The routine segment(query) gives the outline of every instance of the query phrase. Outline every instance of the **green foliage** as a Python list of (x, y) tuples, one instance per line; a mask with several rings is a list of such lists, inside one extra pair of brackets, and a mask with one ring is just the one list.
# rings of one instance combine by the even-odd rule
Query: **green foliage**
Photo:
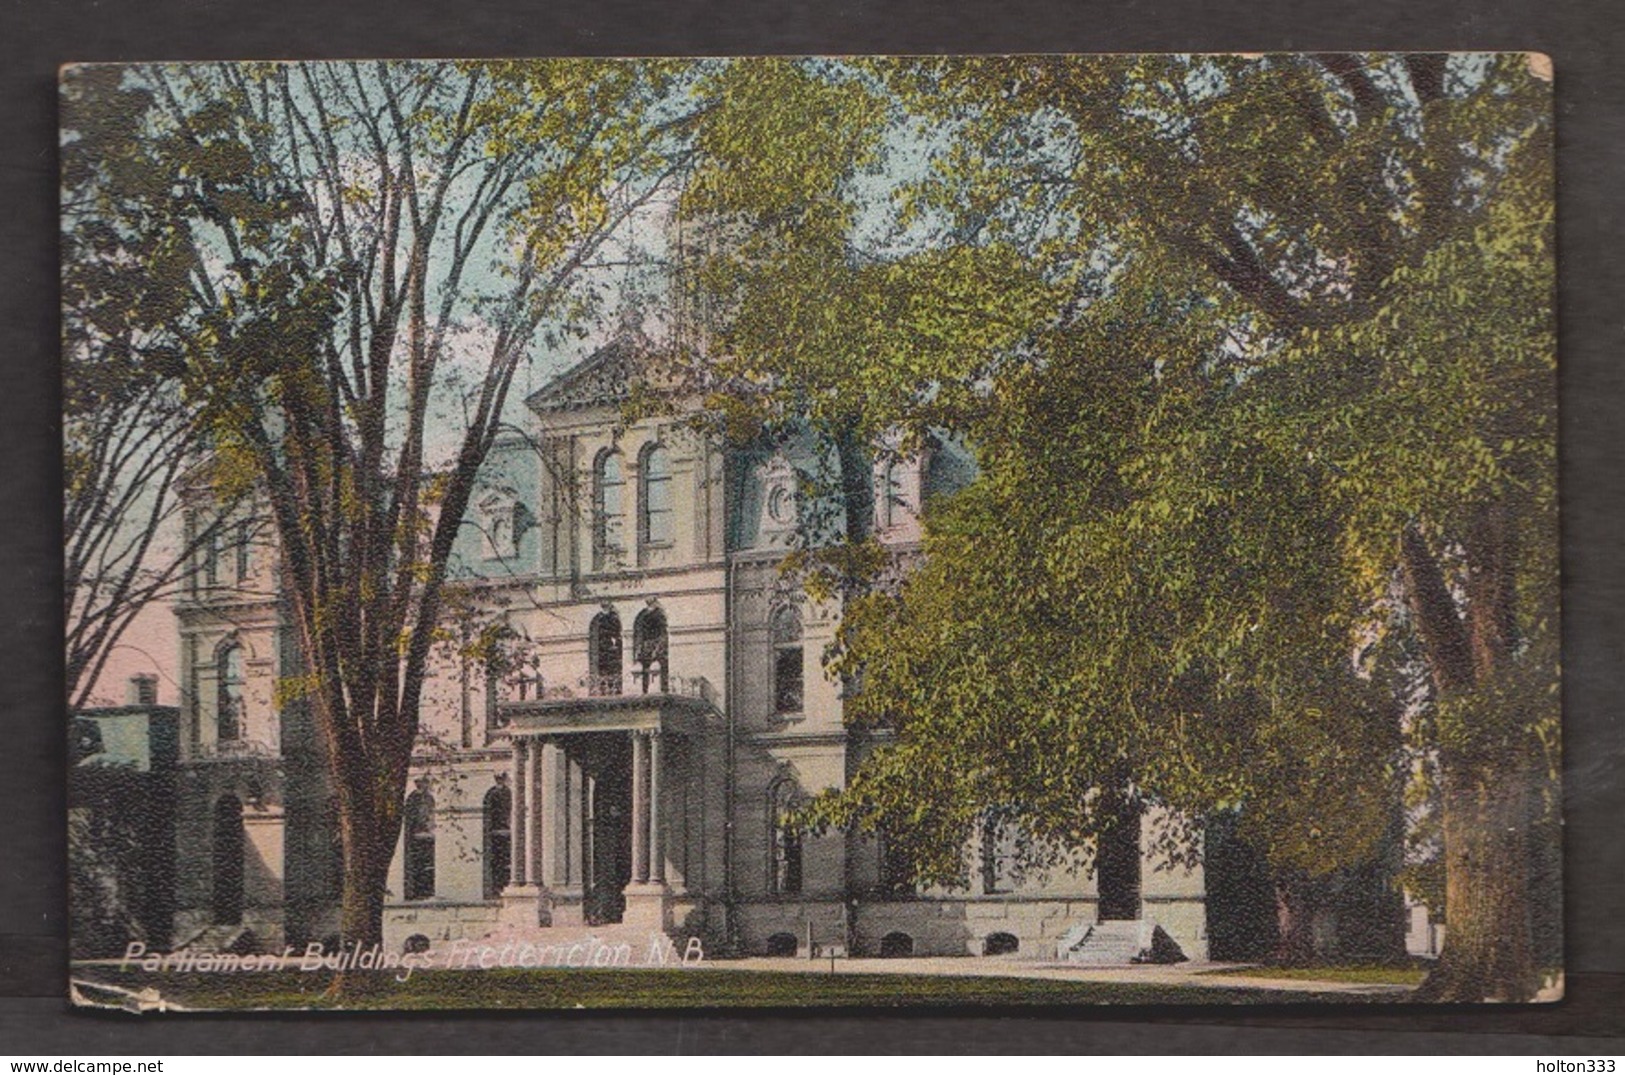
[[(706, 264), (702, 280), (720, 308), (726, 368), (758, 412), (881, 436), (951, 430), (976, 446), (982, 474), (965, 492), (930, 507), (926, 562), (898, 591), (849, 599), (833, 669), (856, 687), (846, 712), (881, 740), (847, 788), (812, 805), (812, 823), (885, 827), (929, 881), (962, 879), (964, 837), (990, 806), (1019, 818), (1049, 848), (1087, 848), (1111, 811), (1100, 790), (1127, 775), (1137, 793), (1192, 818), (1240, 806), (1243, 830), (1280, 867), (1316, 873), (1368, 859), (1388, 836), (1411, 750), (1479, 745), (1492, 767), (1528, 743), (1555, 741), (1555, 484), (1549, 88), (1525, 57), (1404, 56), (1006, 57), (871, 61), (829, 69), (802, 67), (795, 95), (836, 100), (889, 131), (840, 144), (815, 122), (802, 131), (774, 119), (774, 94), (756, 98), (753, 127), (793, 141), (741, 144), (724, 174), (748, 173), (729, 208), (762, 228)], [(1431, 709), (1407, 685), (1418, 659), (1438, 673), (1439, 652), (1422, 644), (1397, 570), (1400, 534), (1413, 528), (1454, 593), (1466, 596), (1489, 569), (1469, 562), (1470, 528), (1490, 510), (1511, 520), (1510, 557), (1513, 668)], [(863, 249), (861, 166), (901, 142), (923, 153), (929, 166), (893, 192), (894, 231)], [(846, 146), (848, 171), (780, 169), (802, 140)]]
[(689, 67), (663, 62), (558, 60), (534, 63), (196, 64), (74, 69), (66, 81), (65, 173), (83, 194), (69, 260), (85, 269), (70, 279), (71, 333), (106, 337), (120, 346), (70, 347), (70, 397), (114, 360), (173, 389), (183, 426), (210, 458), (197, 472), (219, 499), (251, 493), (276, 530), (280, 589), (309, 674), (278, 689), (280, 699), (306, 698), (327, 743), (346, 841), (345, 935), (358, 940), (378, 936), (377, 900), (396, 835), (430, 647), (441, 639), (441, 596), (449, 558), (478, 472), (502, 425), (515, 376), (545, 325), (566, 328), (593, 303), (574, 283), (612, 235), (653, 199), (670, 173), (688, 115), (673, 88)]
[(1353, 608), (1337, 600), (1344, 573), (1311, 466), (1271, 451), (1226, 404), (1180, 386), (1197, 379), (1217, 326), (1196, 316), (1159, 333), (1141, 314), (1050, 338), (1049, 365), (1006, 378), (992, 396), (989, 420), (970, 429), (983, 469), (976, 483), (950, 500), (933, 505), (924, 563), (896, 595), (874, 595), (847, 608), (839, 672), (862, 677), (862, 689), (847, 701), (852, 719), (895, 734), (822, 819), (883, 822), (893, 839), (909, 839), (933, 880), (948, 880), (959, 868), (956, 850), (980, 809), (999, 803), (1049, 845), (1088, 846), (1108, 819), (1100, 785), (1125, 770), (1141, 796), (1199, 817), (1210, 809), (1245, 805), (1244, 823), (1280, 862), (1317, 872), (1370, 855), (1388, 824), (1382, 805), (1398, 729), (1380, 696), (1355, 674), (1348, 640)]

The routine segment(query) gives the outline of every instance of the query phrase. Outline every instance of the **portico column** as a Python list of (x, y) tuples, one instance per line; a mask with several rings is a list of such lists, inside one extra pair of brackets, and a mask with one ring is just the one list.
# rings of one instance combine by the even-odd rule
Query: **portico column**
[(632, 852), (633, 882), (640, 884), (647, 883), (649, 875), (648, 744), (646, 733), (633, 731), (632, 796)]
[(567, 784), (566, 805), (566, 834), (564, 842), (564, 874), (573, 886), (583, 886), (585, 877), (582, 859), (586, 839), (585, 832), (585, 802), (584, 773), (578, 758), (569, 756), (567, 751), (564, 768)]
[(544, 819), (544, 799), (546, 791), (542, 766), (543, 754), (542, 744), (535, 739), (527, 740), (527, 834), (528, 838), (527, 859), (527, 873), (530, 885), (545, 884), (544, 861), (547, 839)]
[(512, 755), (510, 761), (510, 841), (511, 845), (510, 862), (510, 882), (517, 886), (528, 884), (528, 878), (526, 868), (528, 843), (528, 784), (524, 759), (528, 740), (516, 738), (512, 740)]
[(545, 834), (545, 868), (540, 878), (540, 882), (554, 889), (570, 882), (567, 850), (569, 838), (568, 797), (569, 793), (565, 751), (556, 739), (543, 739), (541, 743), (542, 822)]
[(662, 733), (657, 729), (650, 733), (649, 746), (649, 842), (651, 863), (650, 878), (654, 883), (663, 883), (665, 879), (664, 849), (662, 840), (661, 807)]

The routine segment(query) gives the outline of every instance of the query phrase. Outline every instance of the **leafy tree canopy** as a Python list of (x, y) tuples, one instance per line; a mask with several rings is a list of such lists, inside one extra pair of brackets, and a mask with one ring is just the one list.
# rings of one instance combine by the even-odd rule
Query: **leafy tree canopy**
[[(871, 60), (823, 77), (822, 94), (880, 98), (930, 164), (893, 193), (895, 231), (870, 268), (853, 243), (861, 213), (821, 210), (813, 241), (738, 259), (716, 289), (727, 299), (759, 286), (771, 302), (723, 304), (724, 337), (777, 403), (807, 411), (820, 383), (865, 415), (865, 431), (935, 424), (965, 435), (979, 450), (982, 477), (930, 514), (926, 564), (897, 592), (850, 605), (835, 667), (860, 685), (849, 711), (888, 738), (847, 790), (815, 810), (815, 820), (880, 823), (906, 834), (925, 877), (951, 880), (976, 811), (1014, 808), (1056, 843), (1079, 846), (1102, 826), (1100, 788), (1126, 773), (1138, 789), (1192, 815), (1237, 804), (1277, 864), (1316, 871), (1358, 860), (1378, 844), (1401, 773), (1400, 731), (1440, 766), (1452, 935), (1437, 996), (1529, 995), (1527, 833), (1555, 742), (1555, 445), (1549, 88), (1540, 57), (1332, 56)], [(773, 324), (867, 272), (884, 283), (829, 318), (830, 348), (798, 350), (816, 331), (773, 336)], [(770, 173), (742, 190), (797, 183), (776, 143), (740, 164)], [(862, 193), (852, 173), (805, 188), (805, 198), (850, 199)], [(907, 325), (934, 321), (960, 349), (909, 335)], [(956, 265), (957, 291), (939, 286), (941, 265)]]

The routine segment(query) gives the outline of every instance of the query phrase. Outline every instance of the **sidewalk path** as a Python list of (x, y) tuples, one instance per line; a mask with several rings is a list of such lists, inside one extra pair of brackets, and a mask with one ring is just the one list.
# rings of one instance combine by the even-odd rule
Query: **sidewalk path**
[[(1239, 974), (1214, 974), (1209, 972), (1243, 967), (1247, 965), (1209, 962), (1162, 965), (1083, 966), (1071, 964), (978, 957), (909, 957), (901, 958), (836, 958), (833, 962), (834, 973), (978, 977), (1003, 977), (1063, 981), (1175, 986), (1210, 989), (1265, 989), (1277, 991), (1358, 996), (1407, 994), (1414, 988), (1408, 985), (1295, 979)], [(692, 969), (726, 969), (817, 974), (831, 973), (831, 959), (751, 957), (745, 959), (709, 961)]]

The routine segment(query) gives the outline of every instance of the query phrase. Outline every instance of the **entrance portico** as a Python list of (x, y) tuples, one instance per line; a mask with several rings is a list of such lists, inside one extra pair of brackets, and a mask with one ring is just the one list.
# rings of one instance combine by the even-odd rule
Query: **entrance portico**
[(669, 814), (675, 783), (683, 778), (671, 765), (676, 738), (700, 735), (714, 709), (698, 688), (692, 693), (560, 697), (504, 702), (501, 707), (512, 744), (509, 776), (513, 794), (511, 882), (502, 893), (503, 920), (514, 926), (596, 926), (618, 922), (656, 929), (669, 929), (670, 879)]

